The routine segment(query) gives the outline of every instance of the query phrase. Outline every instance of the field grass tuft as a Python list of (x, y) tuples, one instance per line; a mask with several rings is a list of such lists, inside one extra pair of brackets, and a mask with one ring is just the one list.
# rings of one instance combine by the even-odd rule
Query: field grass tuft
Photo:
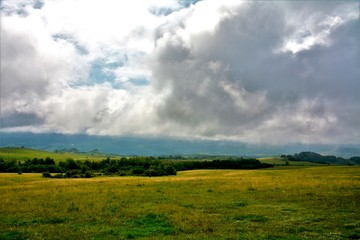
[(261, 215), (255, 215), (249, 214), (247, 215), (242, 215), (234, 217), (234, 220), (238, 220), (241, 221), (246, 220), (254, 222), (260, 222), (258, 223), (265, 222), (267, 221), (267, 218), (265, 216)]
[(127, 222), (127, 228), (125, 232), (126, 236), (141, 237), (156, 235), (169, 235), (173, 233), (174, 229), (174, 228), (169, 222), (168, 217), (162, 214), (150, 213), (149, 213), (137, 218), (133, 220)]

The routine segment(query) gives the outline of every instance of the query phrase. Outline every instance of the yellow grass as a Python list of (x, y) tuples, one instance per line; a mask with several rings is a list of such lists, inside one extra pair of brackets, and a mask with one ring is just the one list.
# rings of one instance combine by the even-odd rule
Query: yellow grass
[(324, 167), (307, 167), (288, 169), (280, 167), (272, 169), (254, 170), (202, 170), (178, 172), (178, 176), (152, 178), (144, 177), (101, 177), (89, 179), (43, 179), (40, 174), (0, 174), (0, 239), (357, 239), (360, 235), (360, 213), (359, 209), (360, 189), (360, 168), (352, 166), (328, 166)]
[(315, 166), (326, 165), (324, 164), (310, 162), (298, 161), (287, 161), (279, 156), (273, 156), (271, 157), (266, 157), (258, 158), (259, 161), (263, 163), (266, 163), (276, 165), (284, 165), (287, 163), (292, 166)]

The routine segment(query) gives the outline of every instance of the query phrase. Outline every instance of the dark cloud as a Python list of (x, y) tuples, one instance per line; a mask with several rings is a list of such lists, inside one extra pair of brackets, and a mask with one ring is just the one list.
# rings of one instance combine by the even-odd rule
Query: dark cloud
[(18, 95), (24, 97), (29, 94), (43, 95), (46, 91), (46, 87), (48, 86), (48, 79), (49, 75), (47, 76), (46, 72), (41, 72), (41, 68), (46, 71), (47, 62), (43, 62), (43, 59), (39, 59), (35, 44), (33, 39), (29, 38), (29, 36), (22, 33), (13, 33), (8, 31), (7, 27), (2, 26), (1, 39), (1, 78), (2, 88), (7, 90), (2, 92), (2, 97), (6, 98), (10, 95)]
[[(196, 134), (206, 134), (210, 132), (213, 136), (222, 135), (247, 138), (249, 131), (255, 131), (250, 137), (255, 141), (262, 138), (269, 140), (274, 132), (280, 137), (288, 137), (289, 141), (307, 141), (314, 136), (325, 141), (331, 140), (326, 138), (356, 128), (356, 120), (351, 124), (343, 122), (360, 114), (356, 98), (358, 94), (359, 68), (355, 66), (360, 62), (358, 51), (359, 35), (358, 20), (351, 20), (334, 29), (327, 29), (320, 40), (308, 49), (294, 53), (287, 51), (279, 52), (287, 37), (298, 30), (287, 22), (288, 11), (302, 15), (303, 11), (316, 16), (323, 14), (320, 5), (315, 3), (314, 8), (309, 10), (312, 5), (307, 3), (299, 11), (280, 4), (254, 2), (237, 9), (232, 15), (221, 20), (214, 31), (191, 35), (190, 40), (184, 40), (174, 29), (168, 29), (168, 34), (162, 34), (158, 41), (156, 60), (153, 70), (157, 85), (171, 91), (159, 112), (160, 117), (172, 121), (180, 126), (187, 126)], [(336, 3), (325, 11), (333, 11), (340, 4)], [(349, 107), (344, 112), (338, 108), (344, 103)], [(180, 23), (179, 28), (187, 28)], [(267, 126), (270, 120), (274, 123)], [(322, 44), (326, 40), (330, 44)], [(320, 34), (325, 30), (319, 29)]]
[(12, 113), (10, 114), (5, 114), (1, 116), (1, 128), (21, 127), (26, 126), (38, 126), (44, 123), (44, 120), (38, 116), (33, 113)]

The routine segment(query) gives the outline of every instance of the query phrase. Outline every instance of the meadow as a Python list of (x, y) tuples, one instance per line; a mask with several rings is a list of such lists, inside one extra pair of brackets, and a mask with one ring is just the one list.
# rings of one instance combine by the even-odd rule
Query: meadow
[(0, 239), (293, 239), (360, 239), (360, 166), (289, 166), (257, 170), (202, 170), (180, 171), (176, 176), (154, 177), (100, 177), (88, 179), (54, 179), (42, 178), (40, 174), (26, 174), (4, 173), (0, 174)]
[(40, 158), (44, 159), (48, 157), (53, 159), (57, 162), (64, 161), (68, 159), (83, 160), (101, 160), (108, 157), (112, 158), (115, 156), (110, 156), (103, 154), (98, 153), (98, 154), (83, 153), (61, 152), (55, 153), (57, 152), (41, 151), (43, 150), (24, 148), (5, 148), (1, 147), (0, 150), (0, 158), (5, 160), (9, 160), (24, 161), (30, 159), (36, 158), (40, 159)]

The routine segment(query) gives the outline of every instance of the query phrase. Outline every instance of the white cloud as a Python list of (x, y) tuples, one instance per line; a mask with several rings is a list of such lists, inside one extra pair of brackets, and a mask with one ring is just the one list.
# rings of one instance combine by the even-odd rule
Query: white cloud
[[(321, 3), (312, 2), (312, 8), (294, 9), (301, 13), (290, 16), (287, 16), (289, 26), (293, 29), (292, 33), (286, 38), (283, 45), (280, 50), (284, 52), (288, 51), (295, 53), (305, 50), (309, 50), (316, 45), (331, 46), (331, 41), (330, 34), (339, 27), (350, 20), (354, 20), (358, 18), (357, 4), (353, 2), (340, 4), (335, 2), (329, 4), (329, 6), (323, 7)], [(330, 11), (324, 12), (331, 5), (334, 5)], [(313, 11), (317, 7), (322, 7), (320, 11)], [(299, 3), (294, 3), (293, 7), (297, 7)]]
[(297, 2), (219, 1), (213, 0), (201, 1), (187, 7), (181, 6), (178, 1), (119, 1), (115, 0), (95, 1), (84, 0), (68, 1), (46, 1), (42, 7), (36, 1), (9, 1), (2, 4), (1, 41), (1, 99), (3, 131), (48, 131), (110, 135), (134, 134), (145, 135), (238, 140), (249, 142), (284, 143), (291, 142), (358, 143), (360, 132), (356, 129), (360, 112), (358, 103), (359, 53), (358, 3), (354, 2), (324, 4), (317, 2)]

